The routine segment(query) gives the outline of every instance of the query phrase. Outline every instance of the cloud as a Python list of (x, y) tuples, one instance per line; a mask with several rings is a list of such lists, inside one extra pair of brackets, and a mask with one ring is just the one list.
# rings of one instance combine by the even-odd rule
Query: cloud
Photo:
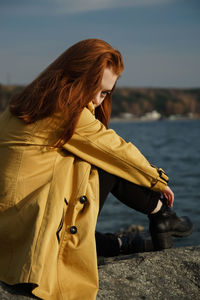
[(26, 15), (51, 15), (70, 14), (83, 13), (92, 11), (105, 10), (117, 8), (128, 7), (142, 7), (156, 5), (160, 5), (167, 4), (172, 2), (176, 2), (178, 0), (17, 0), (19, 1), (13, 0), (1, 0), (0, 5), (0, 9), (1, 13), (7, 14)]

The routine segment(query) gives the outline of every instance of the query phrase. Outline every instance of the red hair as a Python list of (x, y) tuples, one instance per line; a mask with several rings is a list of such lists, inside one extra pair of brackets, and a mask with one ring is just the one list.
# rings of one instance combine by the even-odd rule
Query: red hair
[[(64, 116), (65, 124), (63, 133), (56, 142), (54, 146), (60, 146), (69, 140), (73, 133), (81, 112), (99, 91), (103, 74), (105, 68), (111, 68), (114, 73), (119, 76), (123, 70), (123, 61), (120, 52), (104, 41), (97, 39), (88, 39), (79, 42), (70, 47), (51, 64), (31, 83), (18, 95), (15, 95), (11, 100), (9, 108), (12, 114), (23, 120), (26, 124), (30, 124), (34, 122), (51, 116), (57, 112), (63, 112)], [(101, 105), (95, 109), (96, 118), (99, 119), (107, 128), (110, 117), (111, 111), (111, 94), (108, 94)]]

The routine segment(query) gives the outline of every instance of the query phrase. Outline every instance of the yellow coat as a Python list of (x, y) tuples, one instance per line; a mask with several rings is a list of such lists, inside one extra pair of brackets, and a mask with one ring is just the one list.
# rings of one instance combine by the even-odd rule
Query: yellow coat
[(59, 116), (55, 119), (38, 121), (30, 125), (26, 125), (7, 110), (0, 116), (0, 280), (9, 284), (24, 282), (34, 283), (37, 287), (33, 290), (34, 294), (43, 299), (52, 300), (95, 300), (98, 287), (98, 277), (95, 238), (95, 229), (99, 207), (99, 185), (97, 167), (135, 183), (152, 189), (156, 191), (163, 191), (166, 185), (167, 177), (162, 170), (151, 166), (141, 153), (131, 143), (127, 143), (112, 130), (108, 130), (94, 117), (94, 106), (90, 103), (82, 112), (76, 129), (71, 139), (60, 149), (49, 147), (49, 136), (54, 135), (52, 123), (59, 121)]

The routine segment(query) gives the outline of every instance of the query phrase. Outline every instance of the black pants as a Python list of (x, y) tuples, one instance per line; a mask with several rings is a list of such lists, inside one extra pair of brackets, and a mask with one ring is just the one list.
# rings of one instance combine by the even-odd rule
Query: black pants
[[(108, 195), (110, 192), (120, 201), (131, 208), (136, 210), (142, 213), (147, 214), (151, 213), (156, 207), (161, 195), (159, 192), (155, 192), (147, 188), (139, 186), (126, 180), (106, 172), (102, 169), (98, 169), (99, 176), (100, 192), (100, 200), (99, 213), (100, 213)], [(119, 247), (119, 243), (117, 237), (114, 235), (109, 233), (107, 234), (103, 234), (96, 231), (96, 236), (97, 256), (111, 256), (118, 255), (120, 250)]]

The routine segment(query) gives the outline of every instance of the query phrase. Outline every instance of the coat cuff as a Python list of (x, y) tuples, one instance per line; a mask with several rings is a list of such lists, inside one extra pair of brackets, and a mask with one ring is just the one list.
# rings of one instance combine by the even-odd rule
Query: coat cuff
[(166, 174), (163, 169), (155, 167), (156, 166), (152, 166), (152, 167), (156, 168), (157, 172), (158, 172), (158, 176), (156, 180), (156, 182), (154, 182), (151, 188), (152, 190), (157, 191), (163, 191), (166, 187), (168, 185), (169, 179), (167, 175)]

